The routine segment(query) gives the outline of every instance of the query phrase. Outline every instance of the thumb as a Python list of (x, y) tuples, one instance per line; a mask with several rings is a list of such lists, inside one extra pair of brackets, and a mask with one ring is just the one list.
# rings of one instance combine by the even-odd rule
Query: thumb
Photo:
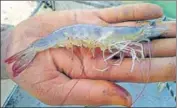
[[(68, 82), (67, 87), (72, 88), (72, 91), (70, 88), (70, 92), (69, 95), (63, 104), (78, 105), (99, 105), (97, 106), (106, 105), (116, 105), (131, 106), (132, 102), (131, 96), (130, 95), (125, 89), (120, 86), (108, 81), (100, 80), (99, 80), (79, 79), (75, 79)], [(66, 92), (69, 90), (62, 90)]]

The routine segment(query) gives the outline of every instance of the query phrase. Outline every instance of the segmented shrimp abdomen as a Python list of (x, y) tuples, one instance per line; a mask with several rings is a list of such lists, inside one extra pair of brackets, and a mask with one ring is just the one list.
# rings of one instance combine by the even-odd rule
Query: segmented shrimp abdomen
[(94, 40), (100, 37), (102, 32), (102, 27), (97, 25), (87, 24), (78, 24), (76, 25), (68, 26), (60, 30), (63, 32), (63, 33), (65, 37), (69, 37), (75, 39), (82, 39), (80, 40), (86, 39), (90, 39)]
[(36, 51), (40, 51), (48, 49), (54, 47), (60, 43), (61, 44), (67, 40), (67, 38), (63, 33), (61, 30), (55, 30), (57, 31), (53, 32), (47, 36), (44, 37), (34, 42), (32, 45), (34, 47)]

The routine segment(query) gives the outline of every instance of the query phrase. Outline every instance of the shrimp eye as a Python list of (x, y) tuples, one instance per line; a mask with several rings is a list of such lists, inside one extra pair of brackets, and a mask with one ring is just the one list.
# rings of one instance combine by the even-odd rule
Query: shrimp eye
[(151, 21), (150, 24), (150, 26), (156, 26), (156, 22), (155, 21)]

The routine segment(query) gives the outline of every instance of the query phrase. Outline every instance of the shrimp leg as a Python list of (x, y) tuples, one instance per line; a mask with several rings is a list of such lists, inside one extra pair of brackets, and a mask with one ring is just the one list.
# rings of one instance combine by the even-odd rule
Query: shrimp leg
[[(120, 52), (126, 48), (126, 45), (127, 47), (129, 43), (130, 45), (130, 41), (123, 41), (125, 42), (120, 42), (118, 43), (117, 41), (118, 45), (122, 43), (126, 43), (124, 45), (120, 46), (119, 47), (114, 44), (112, 45), (115, 46), (118, 51), (109, 56), (105, 59), (103, 60), (107, 63), (106, 61), (110, 59), (116, 55), (120, 53), (122, 53)], [(95, 69), (98, 71), (102, 71), (102, 72), (110, 68), (108, 67), (107, 67), (103, 69)], [(120, 61), (120, 63), (116, 64), (112, 64), (115, 65), (120, 65), (122, 63), (123, 57), (124, 56), (121, 56)], [(104, 50), (103, 53), (103, 58), (105, 58), (104, 54)]]
[[(124, 56), (123, 52), (119, 52), (121, 53), (119, 55), (120, 59), (114, 62), (116, 63), (112, 64), (116, 66), (122, 65), (121, 64), (123, 60)], [(118, 63), (117, 64), (117, 62), (118, 62)]]
[[(106, 58), (104, 61), (106, 61), (110, 59), (119, 53), (120, 53), (120, 51), (124, 49), (125, 47), (126, 49), (126, 46), (131, 42), (126, 42), (126, 43), (123, 47), (119, 47), (120, 50), (119, 50)], [(115, 45), (114, 44), (114, 46), (115, 46)]]
[[(144, 58), (143, 49), (141, 44), (133, 43), (135, 42), (131, 42), (129, 43), (128, 43), (123, 46), (119, 45), (121, 44), (115, 45), (115, 46), (119, 51), (118, 51), (111, 56), (110, 57), (114, 56), (115, 55), (120, 52), (120, 50), (122, 51), (123, 50), (123, 52), (130, 52), (132, 59), (132, 66), (131, 71), (132, 73), (135, 62), (136, 58), (139, 62), (139, 60), (137, 56), (136, 52), (141, 52), (142, 58)], [(128, 46), (128, 44), (131, 45), (135, 45), (140, 47), (142, 49), (140, 51), (132, 48)], [(112, 64), (115, 65), (120, 65), (122, 62), (123, 58), (124, 57), (120, 56), (120, 63), (116, 64)], [(119, 48), (123, 48), (122, 50)]]

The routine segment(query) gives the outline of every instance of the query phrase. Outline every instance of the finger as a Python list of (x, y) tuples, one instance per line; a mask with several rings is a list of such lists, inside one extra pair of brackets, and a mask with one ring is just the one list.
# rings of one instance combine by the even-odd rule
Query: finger
[[(59, 85), (58, 86), (57, 81), (52, 80), (44, 83), (41, 83), (40, 86), (44, 88), (47, 87), (51, 89), (47, 91), (48, 95), (45, 94), (45, 92), (37, 96), (39, 97), (41, 101), (50, 105), (100, 105), (117, 105), (130, 106), (131, 104), (131, 97), (129, 93), (123, 88), (115, 84), (108, 82), (109, 81), (93, 80), (82, 79), (78, 80), (72, 80), (66, 83)], [(58, 78), (54, 80), (58, 80), (60, 80)], [(48, 97), (49, 95), (50, 97), (50, 98)]]
[(109, 23), (115, 23), (124, 21), (133, 20), (142, 20), (153, 19), (161, 17), (163, 14), (162, 9), (158, 6), (153, 4), (145, 3), (142, 3), (138, 4), (132, 4), (124, 5), (114, 8), (116, 7), (112, 8), (107, 8), (100, 10), (99, 10), (96, 12), (100, 18), (101, 19)]
[[(121, 65), (117, 66), (113, 65), (108, 65), (104, 62), (103, 58), (102, 53), (101, 51), (95, 51), (97, 55), (94, 59), (91, 53), (88, 53), (88, 50), (82, 51), (82, 53), (79, 49), (75, 55), (72, 55), (70, 51), (66, 51), (63, 49), (56, 49), (58, 50), (54, 50), (50, 53), (53, 55), (56, 65), (57, 66), (59, 70), (63, 70), (69, 76), (73, 78), (88, 78), (92, 79), (109, 80), (117, 80), (127, 82), (148, 82), (153, 82), (174, 81), (176, 77), (175, 69), (176, 67), (176, 57), (156, 58), (152, 58), (150, 59), (148, 58), (140, 60), (140, 62), (135, 62), (135, 65), (133, 69), (133, 72), (131, 72), (132, 64), (132, 59), (128, 58), (125, 58), (121, 64)], [(108, 60), (108, 64), (114, 64), (115, 60)], [(109, 70), (102, 71), (98, 71), (98, 69), (104, 69), (109, 66), (111, 67), (107, 69)], [(65, 58), (65, 61), (61, 61), (62, 58)], [(68, 68), (68, 63), (71, 63), (69, 67)], [(151, 79), (148, 79), (148, 77), (149, 75)], [(148, 76), (147, 75), (148, 72)]]
[[(161, 23), (157, 23), (157, 25), (166, 27), (169, 29), (165, 32), (167, 33), (164, 33), (161, 37), (173, 38), (176, 37), (176, 21), (165, 21)], [(127, 21), (129, 22), (125, 22), (110, 24), (113, 26), (129, 26), (127, 27), (131, 26), (130, 27), (134, 26), (138, 26), (142, 25), (143, 21), (141, 24), (141, 22), (137, 23), (136, 21)]]
[(132, 67), (132, 59), (126, 58), (124, 60), (120, 66), (113, 66), (106, 71), (105, 72), (101, 72), (94, 69), (93, 66), (95, 66), (99, 69), (102, 69), (106, 67), (106, 66), (102, 59), (97, 59), (97, 60), (96, 64), (94, 61), (92, 64), (86, 64), (88, 68), (86, 69), (84, 69), (88, 71), (87, 75), (89, 78), (100, 79), (115, 80), (127, 82), (157, 82), (172, 81), (176, 80), (176, 72), (175, 74), (176, 68), (176, 57), (170, 57), (166, 58), (156, 58), (141, 60), (141, 62), (135, 62), (135, 65), (133, 69), (133, 72), (130, 71)]
[(167, 32), (163, 34), (162, 37), (168, 37), (172, 38), (176, 37), (176, 21), (165, 21), (161, 23), (157, 23), (157, 25), (166, 27), (169, 29), (166, 31)]
[(149, 43), (145, 43), (143, 44), (144, 48), (144, 54), (145, 56), (149, 56), (149, 51), (150, 49), (150, 53), (152, 57), (169, 57), (176, 56), (176, 38), (171, 38), (167, 39), (161, 39), (153, 40), (153, 41)]

